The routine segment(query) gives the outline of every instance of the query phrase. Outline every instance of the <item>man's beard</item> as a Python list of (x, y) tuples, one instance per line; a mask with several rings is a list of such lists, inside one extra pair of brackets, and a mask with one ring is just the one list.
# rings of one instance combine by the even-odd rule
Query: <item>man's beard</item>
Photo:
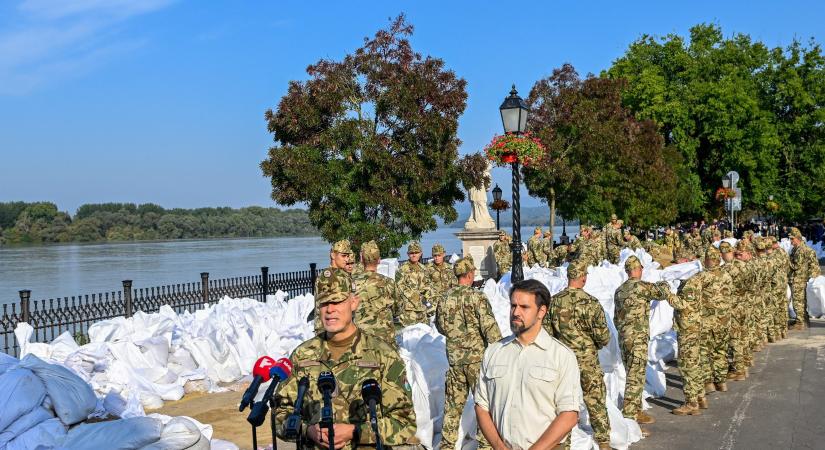
[(519, 335), (531, 328), (533, 324), (528, 325), (522, 321), (516, 321), (510, 320), (510, 328), (514, 335)]

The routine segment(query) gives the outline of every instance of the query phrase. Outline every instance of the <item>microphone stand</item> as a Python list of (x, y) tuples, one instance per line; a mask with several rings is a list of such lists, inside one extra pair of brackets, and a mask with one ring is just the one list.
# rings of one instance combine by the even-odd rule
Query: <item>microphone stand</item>
[(270, 427), (272, 436), (273, 450), (277, 450), (276, 424), (276, 409), (277, 403), (275, 400), (274, 396), (270, 396), (269, 400), (270, 408)]
[(374, 400), (370, 400), (369, 405), (370, 423), (376, 438), (376, 450), (382, 450), (384, 449), (378, 427), (376, 409), (376, 405)]

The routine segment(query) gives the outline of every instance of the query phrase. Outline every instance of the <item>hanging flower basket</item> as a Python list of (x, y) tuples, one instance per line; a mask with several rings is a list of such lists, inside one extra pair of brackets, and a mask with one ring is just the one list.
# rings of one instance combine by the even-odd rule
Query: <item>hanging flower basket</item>
[(509, 134), (496, 136), (484, 149), (486, 157), (500, 166), (518, 162), (524, 166), (528, 166), (541, 160), (546, 153), (546, 149), (537, 138), (532, 137), (529, 133), (519, 135), (507, 133)]
[(736, 198), (736, 193), (733, 189), (721, 187), (716, 190), (715, 197), (717, 201), (723, 201), (729, 199)]
[(501, 199), (493, 201), (490, 205), (491, 209), (498, 211), (505, 211), (509, 209), (510, 207), (510, 203), (505, 200)]

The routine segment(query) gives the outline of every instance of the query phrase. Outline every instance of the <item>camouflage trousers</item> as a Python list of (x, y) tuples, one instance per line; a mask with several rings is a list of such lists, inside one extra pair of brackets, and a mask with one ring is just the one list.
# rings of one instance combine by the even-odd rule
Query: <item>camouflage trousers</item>
[(638, 351), (634, 352), (623, 352), (623, 361), (626, 371), (626, 384), (624, 394), (622, 410), (622, 416), (635, 420), (637, 413), (642, 410), (642, 399), (645, 381), (647, 358), (643, 353)]
[(607, 248), (606, 255), (606, 259), (608, 259), (610, 263), (614, 264), (618, 264), (619, 260), (620, 251), (619, 247), (611, 246)]
[(808, 322), (810, 318), (807, 310), (806, 287), (807, 282), (795, 282), (790, 285), (792, 294), (792, 302), (794, 311), (797, 317), (797, 324), (801, 321)]
[(604, 374), (596, 356), (592, 361), (580, 361), (580, 381), (583, 393), (583, 399), (588, 411), (590, 423), (594, 433), (594, 440), (598, 443), (608, 443), (610, 439), (610, 429), (606, 405), (606, 388), (604, 382)]
[[(480, 370), (480, 362), (449, 366), (446, 376), (444, 417), (443, 421), (440, 448), (446, 450), (453, 449), (458, 438), (459, 427), (462, 415), (468, 395), (476, 384)], [(479, 443), (479, 448), (492, 448), (478, 429), (476, 431), (476, 439)], [(469, 430), (464, 430), (466, 434)]]
[(767, 322), (765, 302), (765, 297), (762, 293), (758, 293), (758, 295), (753, 299), (752, 320), (751, 347), (754, 348), (760, 345), (767, 337)]
[(789, 319), (788, 302), (786, 287), (783, 286), (777, 289), (777, 297), (778, 299), (776, 307), (776, 322), (778, 322), (780, 332), (787, 331)]
[(678, 364), (683, 380), (683, 389), (686, 402), (696, 402), (700, 396), (704, 396), (704, 384), (706, 380), (704, 370), (701, 365), (701, 337), (695, 333), (687, 334), (680, 333), (678, 336)]
[(730, 329), (730, 347), (732, 348), (733, 362), (733, 369), (737, 372), (744, 372), (751, 361), (753, 356), (750, 345), (750, 334), (748, 329), (750, 320), (750, 311), (744, 303), (739, 303), (734, 307)]
[(705, 381), (710, 381), (718, 383), (725, 382), (729, 367), (727, 357), (728, 349), (731, 341), (730, 336), (729, 321), (720, 321), (704, 329), (703, 344), (701, 347), (701, 363), (704, 369)]
[(421, 310), (412, 309), (410, 304), (406, 304), (405, 309), (400, 316), (399, 319), (403, 327), (405, 327), (419, 323), (429, 324), (430, 322), (427, 312), (423, 304), (420, 305)]
[(774, 288), (770, 296), (770, 309), (769, 313), (770, 317), (770, 326), (768, 331), (769, 337), (778, 338), (787, 326), (788, 321), (787, 306), (787, 300), (785, 295), (785, 291), (780, 292), (779, 288)]

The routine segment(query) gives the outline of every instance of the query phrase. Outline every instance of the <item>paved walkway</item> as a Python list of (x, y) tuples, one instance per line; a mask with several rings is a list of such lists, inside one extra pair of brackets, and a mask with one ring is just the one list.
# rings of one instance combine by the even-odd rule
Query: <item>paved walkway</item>
[(658, 422), (647, 426), (652, 435), (633, 445), (633, 449), (825, 449), (825, 321), (814, 320), (810, 329), (803, 331), (791, 331), (787, 339), (767, 346), (765, 350), (756, 354), (755, 366), (751, 370), (751, 376), (745, 381), (728, 383), (729, 390), (725, 393), (714, 392), (708, 395), (710, 406), (701, 416), (675, 416), (669, 412), (681, 404), (684, 398), (681, 390), (682, 380), (677, 369), (671, 368), (666, 373), (668, 388), (665, 397), (649, 400), (654, 407), (648, 411)]

